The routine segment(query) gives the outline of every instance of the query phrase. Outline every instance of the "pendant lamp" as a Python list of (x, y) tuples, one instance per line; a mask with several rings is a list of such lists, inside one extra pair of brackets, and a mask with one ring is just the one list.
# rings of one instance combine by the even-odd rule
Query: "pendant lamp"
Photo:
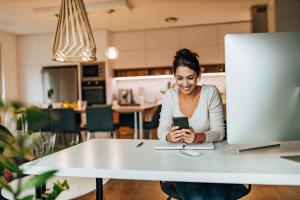
[[(119, 54), (119, 52), (117, 48), (113, 46), (111, 46), (106, 49), (106, 53), (105, 54), (108, 59), (112, 60), (118, 58)], [(114, 9), (111, 9), (107, 10), (107, 13), (110, 14), (110, 29), (112, 32), (112, 14), (113, 14), (115, 10)]]
[(96, 46), (88, 19), (86, 10), (84, 5), (83, 0), (62, 0), (58, 22), (53, 44), (53, 54), (52, 58), (54, 61), (67, 62), (88, 62), (96, 60)]

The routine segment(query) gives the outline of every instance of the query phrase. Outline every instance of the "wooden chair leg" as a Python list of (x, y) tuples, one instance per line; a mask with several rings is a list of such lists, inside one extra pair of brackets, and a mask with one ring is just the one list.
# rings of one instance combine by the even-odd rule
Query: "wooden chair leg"
[(116, 134), (116, 138), (120, 138), (119, 129), (117, 129), (115, 130)]

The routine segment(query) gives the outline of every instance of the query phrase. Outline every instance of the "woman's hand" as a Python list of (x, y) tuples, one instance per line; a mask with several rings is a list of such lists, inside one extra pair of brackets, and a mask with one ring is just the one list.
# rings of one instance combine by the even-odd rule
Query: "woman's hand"
[(183, 140), (184, 142), (189, 144), (197, 142), (196, 141), (196, 134), (192, 128), (188, 129), (182, 129), (183, 133), (184, 131)]
[(168, 142), (174, 142), (172, 143), (182, 142), (183, 140), (184, 131), (181, 129), (182, 130), (177, 129), (180, 127), (178, 126), (173, 126), (175, 127), (171, 127), (170, 131), (167, 135), (166, 138)]

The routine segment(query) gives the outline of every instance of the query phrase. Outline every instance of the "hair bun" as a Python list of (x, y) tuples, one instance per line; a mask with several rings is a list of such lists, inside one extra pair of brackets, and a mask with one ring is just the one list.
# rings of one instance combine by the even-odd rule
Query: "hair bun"
[(191, 57), (189, 56), (199, 57), (197, 53), (195, 53), (188, 49), (184, 48), (185, 49), (181, 49), (176, 52), (176, 56), (174, 56), (178, 58), (181, 57)]
[(173, 71), (175, 74), (177, 67), (182, 66), (186, 66), (190, 68), (195, 71), (198, 75), (201, 73), (200, 68), (200, 64), (198, 59), (196, 58), (199, 57), (198, 54), (188, 49), (184, 48), (183, 49), (179, 49), (174, 57), (173, 64)]

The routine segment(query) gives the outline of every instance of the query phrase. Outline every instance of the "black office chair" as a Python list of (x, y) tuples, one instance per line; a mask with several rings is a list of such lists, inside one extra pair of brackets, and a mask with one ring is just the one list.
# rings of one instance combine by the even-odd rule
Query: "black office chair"
[(87, 107), (86, 110), (86, 131), (91, 132), (109, 132), (114, 135), (113, 136), (115, 139), (117, 136), (117, 132), (118, 124), (114, 124), (113, 121), (113, 112), (111, 107), (109, 106), (101, 106), (99, 107)]
[(160, 181), (160, 186), (162, 191), (166, 194), (167, 194), (167, 200), (171, 200), (172, 198), (175, 199), (180, 200), (180, 197), (172, 183), (173, 182), (165, 181)]
[[(166, 181), (160, 181), (160, 185), (162, 190), (166, 195), (167, 193), (167, 200), (171, 200), (172, 198), (174, 199), (181, 200), (179, 195), (176, 190), (172, 182)], [(251, 185), (246, 186), (242, 184), (237, 184), (235, 190), (236, 194), (235, 199), (239, 199), (245, 196), (250, 193), (251, 189)]]
[[(76, 143), (78, 143), (80, 138), (80, 123), (76, 118), (75, 113), (73, 109), (65, 108), (60, 108), (56, 109), (50, 109), (51, 130), (53, 133), (72, 134), (76, 134)], [(67, 145), (65, 134), (62, 138), (62, 139), (65, 145)], [(70, 142), (73, 142), (73, 138), (72, 141)], [(54, 140), (55, 142), (55, 137)]]
[(39, 132), (50, 132), (51, 130), (50, 116), (49, 109), (42, 109), (36, 108), (38, 109), (31, 109), (27, 111), (28, 112), (22, 114), (22, 116), (18, 119), (17, 124), (17, 130), (20, 131), (25, 131), (27, 130), (22, 130), (26, 127), (22, 127), (22, 123), (25, 123), (26, 119), (26, 115), (30, 115), (30, 116), (27, 120), (27, 125), (28, 131), (32, 132), (30, 133)]
[(151, 130), (154, 129), (158, 128), (159, 124), (160, 114), (162, 105), (159, 105), (156, 109), (156, 110), (150, 122), (143, 122), (143, 129), (147, 131), (148, 132), (146, 132), (150, 140), (151, 138)]
[(31, 112), (36, 112), (34, 111), (28, 111), (27, 115), (31, 115), (31, 116), (28, 120), (28, 130), (30, 130), (32, 132), (50, 132), (51, 130), (51, 123), (49, 109), (40, 109), (35, 113), (28, 113)]

